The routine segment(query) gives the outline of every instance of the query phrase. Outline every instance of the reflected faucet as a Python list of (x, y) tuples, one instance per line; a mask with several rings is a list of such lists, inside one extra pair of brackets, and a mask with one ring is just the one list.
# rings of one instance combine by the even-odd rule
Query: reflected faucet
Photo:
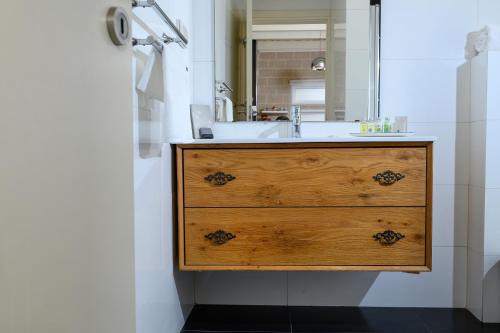
[(301, 109), (299, 105), (295, 105), (293, 106), (292, 107), (292, 137), (295, 138), (301, 138)]

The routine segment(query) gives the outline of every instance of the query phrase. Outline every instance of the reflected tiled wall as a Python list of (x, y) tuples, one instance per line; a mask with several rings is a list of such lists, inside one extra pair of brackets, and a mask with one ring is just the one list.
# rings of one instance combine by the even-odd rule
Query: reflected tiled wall
[(258, 110), (264, 109), (269, 110), (273, 107), (283, 107), (289, 109), (291, 104), (291, 91), (290, 80), (325, 80), (325, 72), (311, 70), (311, 65), (314, 58), (321, 57), (325, 57), (325, 52), (317, 51), (319, 52), (258, 52), (257, 57), (257, 92)]

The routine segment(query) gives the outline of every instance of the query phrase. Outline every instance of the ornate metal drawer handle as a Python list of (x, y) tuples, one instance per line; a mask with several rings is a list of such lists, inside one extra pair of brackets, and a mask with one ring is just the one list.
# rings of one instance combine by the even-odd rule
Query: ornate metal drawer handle
[(388, 170), (382, 173), (378, 173), (377, 175), (373, 176), (373, 179), (378, 182), (379, 182), (379, 184), (384, 186), (391, 185), (405, 178), (405, 175), (404, 175), (400, 173), (394, 172), (392, 170)]
[(205, 179), (214, 185), (221, 186), (225, 185), (228, 182), (236, 179), (237, 178), (229, 174), (225, 174), (224, 172), (216, 172), (216, 173), (208, 175)]
[(391, 230), (386, 230), (386, 231), (379, 233), (376, 234), (372, 237), (377, 241), (378, 241), (383, 245), (391, 245), (395, 243), (404, 238), (405, 238), (405, 235), (395, 232)]
[(211, 241), (216, 245), (222, 245), (231, 240), (237, 237), (236, 236), (236, 235), (226, 232), (223, 230), (219, 230), (215, 232), (207, 234), (205, 237)]

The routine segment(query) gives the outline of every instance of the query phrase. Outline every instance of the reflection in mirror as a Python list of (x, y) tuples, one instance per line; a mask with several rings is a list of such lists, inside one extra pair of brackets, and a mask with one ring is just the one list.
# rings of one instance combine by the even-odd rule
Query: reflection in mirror
[(363, 0), (357, 1), (339, 0), (215, 0), (215, 37), (216, 121), (289, 121), (292, 106), (300, 105), (303, 121), (356, 121), (378, 119), (379, 88), (379, 30), (380, 6), (377, 1)]

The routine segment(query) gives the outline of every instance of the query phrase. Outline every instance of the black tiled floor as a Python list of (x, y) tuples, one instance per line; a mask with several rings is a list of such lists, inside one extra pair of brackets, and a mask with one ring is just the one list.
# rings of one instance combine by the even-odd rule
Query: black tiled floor
[(196, 305), (187, 321), (183, 332), (258, 332), (285, 333), (290, 332), (290, 322), (289, 313), (287, 307), (279, 306), (246, 306)]
[(292, 321), (292, 326), (293, 332), (304, 333), (356, 332), (413, 333), (424, 333), (431, 332), (419, 318), (415, 312), (404, 308), (394, 308), (390, 309), (384, 308), (334, 307), (291, 307), (290, 310)]
[(465, 309), (403, 308), (372, 308), (350, 307), (295, 307), (273, 306), (239, 306), (197, 305), (193, 310), (182, 332), (239, 333), (243, 332), (262, 333), (282, 333), (286, 332), (301, 333), (433, 333), (500, 333), (500, 324), (491, 325), (484, 325)]
[(486, 327), (483, 327), (482, 323), (474, 317), (471, 313), (464, 309), (442, 309), (422, 308), (415, 310), (420, 320), (421, 320), (430, 328), (432, 332), (447, 333), (489, 332), (500, 332), (499, 326), (497, 326), (497, 330), (486, 330)]

